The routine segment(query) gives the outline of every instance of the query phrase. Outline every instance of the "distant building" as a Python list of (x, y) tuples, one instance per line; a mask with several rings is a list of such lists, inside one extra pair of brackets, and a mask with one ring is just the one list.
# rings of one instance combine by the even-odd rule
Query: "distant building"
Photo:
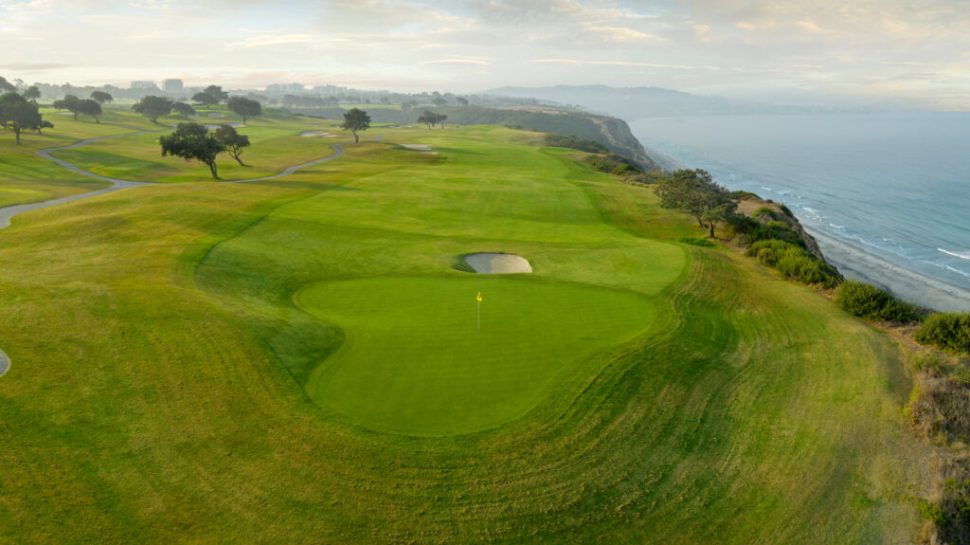
[(130, 85), (130, 89), (137, 90), (159, 90), (155, 82), (153, 81), (132, 81)]
[(348, 89), (345, 87), (333, 85), (319, 85), (314, 87), (313, 88), (313, 92), (321, 94), (331, 94), (340, 93)]
[(272, 95), (299, 94), (305, 93), (306, 89), (304, 85), (299, 83), (289, 83), (285, 84), (271, 84), (266, 86), (266, 93)]
[(182, 93), (184, 90), (184, 84), (183, 80), (179, 79), (166, 79), (163, 83), (163, 89), (166, 93), (175, 94)]

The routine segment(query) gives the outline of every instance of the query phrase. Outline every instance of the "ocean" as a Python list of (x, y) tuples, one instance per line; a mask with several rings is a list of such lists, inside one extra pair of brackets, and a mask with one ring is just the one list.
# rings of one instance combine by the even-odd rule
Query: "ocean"
[(787, 205), (816, 239), (827, 258), (847, 276), (873, 282), (914, 303), (936, 309), (970, 311), (970, 113), (845, 113), (835, 114), (704, 116), (649, 118), (630, 122), (631, 129), (649, 151), (659, 152), (683, 167), (707, 169), (725, 187), (751, 191)]

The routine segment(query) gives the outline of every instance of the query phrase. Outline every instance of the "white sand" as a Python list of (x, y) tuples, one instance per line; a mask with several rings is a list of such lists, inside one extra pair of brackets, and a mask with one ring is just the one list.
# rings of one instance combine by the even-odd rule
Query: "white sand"
[(434, 149), (429, 145), (421, 144), (399, 144), (402, 148), (414, 151), (429, 152)]
[(206, 128), (210, 130), (215, 130), (224, 125), (228, 125), (234, 128), (246, 127), (243, 123), (239, 122), (226, 122), (228, 123), (214, 124), (205, 124)]
[(512, 254), (494, 253), (477, 253), (464, 256), (465, 261), (478, 273), (483, 274), (499, 274), (532, 273), (533, 270), (529, 262), (524, 258), (520, 256)]

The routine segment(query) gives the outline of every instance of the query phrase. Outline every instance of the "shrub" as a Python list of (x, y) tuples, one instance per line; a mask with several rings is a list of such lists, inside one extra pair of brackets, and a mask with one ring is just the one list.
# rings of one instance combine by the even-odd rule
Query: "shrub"
[(787, 241), (775, 239), (757, 241), (748, 248), (747, 255), (755, 257), (764, 264), (775, 267), (786, 276), (807, 284), (818, 284), (828, 288), (835, 287), (839, 282), (839, 274), (827, 264), (801, 248)]
[(629, 175), (641, 173), (641, 169), (633, 162), (621, 156), (611, 153), (608, 153), (591, 156), (588, 160), (589, 164), (597, 170), (611, 174), (618, 175)]
[(754, 243), (749, 246), (746, 252), (748, 256), (755, 257), (764, 264), (774, 267), (781, 258), (787, 253), (798, 248), (786, 241), (775, 239), (766, 239)]
[(778, 220), (778, 214), (771, 208), (766, 206), (762, 206), (755, 210), (752, 214), (752, 216), (759, 219), (766, 216), (772, 220)]
[(734, 190), (731, 194), (734, 199), (738, 200), (742, 200), (747, 198), (760, 199), (758, 195), (752, 192), (744, 190)]
[(838, 277), (827, 264), (804, 251), (798, 251), (801, 253), (788, 252), (776, 264), (777, 269), (790, 278), (796, 279), (806, 284), (818, 284), (830, 289), (838, 284)]
[(736, 232), (742, 235), (742, 244), (751, 245), (760, 241), (776, 239), (785, 241), (797, 246), (804, 248), (805, 242), (798, 233), (791, 229), (789, 225), (782, 221), (774, 221), (764, 224), (752, 218), (741, 215), (735, 215), (730, 221)]
[(545, 138), (545, 144), (548, 146), (568, 148), (575, 149), (591, 153), (600, 153), (608, 151), (606, 147), (599, 143), (594, 141), (567, 135), (555, 134), (547, 134)]
[(839, 306), (851, 314), (861, 317), (894, 322), (912, 322), (918, 318), (916, 308), (910, 304), (899, 301), (890, 294), (872, 285), (856, 281), (844, 281), (840, 287), (837, 298)]
[(970, 314), (949, 312), (947, 313), (936, 313), (929, 316), (916, 331), (914, 337), (918, 342), (935, 346), (944, 349), (970, 353)]
[(680, 243), (681, 242), (692, 245), (704, 247), (715, 247), (716, 245), (712, 242), (706, 238), (688, 237), (684, 237), (680, 239)]

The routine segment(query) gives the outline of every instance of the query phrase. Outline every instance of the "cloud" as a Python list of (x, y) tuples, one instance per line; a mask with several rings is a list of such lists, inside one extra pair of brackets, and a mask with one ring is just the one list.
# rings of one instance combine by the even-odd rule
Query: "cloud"
[(654, 2), (623, 0), (340, 0), (276, 2), (271, 0), (73, 0), (0, 0), (0, 40), (4, 47), (2, 70), (7, 78), (44, 72), (54, 81), (124, 84), (131, 79), (157, 79), (180, 75), (197, 82), (269, 82), (277, 75), (290, 81), (415, 87), (468, 92), (501, 85), (536, 85), (562, 83), (601, 83), (621, 86), (651, 85), (704, 93), (722, 92), (744, 98), (757, 98), (769, 89), (795, 89), (820, 96), (861, 97), (909, 94), (914, 99), (953, 103), (962, 92), (970, 99), (970, 3), (950, 0), (763, 0), (658, 0)]
[(621, 43), (636, 43), (659, 42), (664, 41), (658, 36), (638, 31), (631, 28), (620, 26), (595, 25), (589, 24), (584, 26), (586, 31), (608, 42)]
[(639, 61), (607, 60), (591, 60), (560, 58), (544, 58), (540, 59), (534, 59), (530, 62), (537, 64), (566, 65), (579, 65), (602, 66), (654, 68), (670, 69), (677, 70), (695, 70), (696, 66), (672, 64), (643, 62)]
[(421, 64), (430, 65), (462, 65), (485, 66), (489, 66), (491, 63), (490, 59), (478, 57), (463, 57), (454, 56), (450, 57), (430, 60), (422, 62)]
[(817, 25), (818, 24), (811, 20), (800, 20), (802, 21), (797, 21), (796, 25), (803, 30), (812, 33), (817, 33), (824, 32), (824, 29)]
[(66, 68), (73, 65), (62, 63), (10, 63), (8, 64), (0, 64), (0, 69), (21, 72), (26, 72), (30, 73), (47, 71)]
[(241, 49), (261, 47), (272, 47), (281, 45), (304, 44), (314, 42), (313, 37), (309, 34), (298, 33), (296, 34), (262, 34), (253, 36), (240, 41), (232, 42), (226, 45), (230, 49)]

